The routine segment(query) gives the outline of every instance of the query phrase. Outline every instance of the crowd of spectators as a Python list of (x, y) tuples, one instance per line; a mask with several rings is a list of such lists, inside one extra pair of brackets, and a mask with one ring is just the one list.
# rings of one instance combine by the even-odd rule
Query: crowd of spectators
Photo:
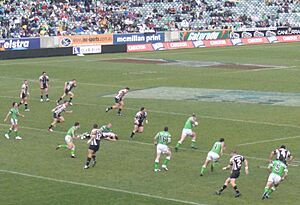
[(247, 4), (252, 0), (100, 0), (39, 0), (35, 1), (23, 0), (0, 0), (0, 38), (11, 38), (45, 36), (74, 35), (85, 35), (109, 33), (123, 33), (142, 32), (166, 30), (172, 31), (177, 30), (187, 30), (216, 29), (232, 27), (263, 27), (289, 24), (288, 21), (281, 22), (279, 19), (281, 13), (300, 13), (300, 0), (255, 0), (267, 7), (277, 7), (276, 13), (264, 13), (260, 15), (255, 14), (255, 8), (253, 14), (241, 13), (239, 9), (251, 4)]

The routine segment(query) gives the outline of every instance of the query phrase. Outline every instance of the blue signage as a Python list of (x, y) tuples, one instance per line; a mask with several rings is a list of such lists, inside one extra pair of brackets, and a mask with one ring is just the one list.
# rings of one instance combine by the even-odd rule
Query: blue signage
[(15, 38), (13, 39), (0, 39), (0, 51), (13, 50), (20, 50), (35, 49), (39, 49), (40, 47), (40, 38)]
[(158, 33), (143, 33), (125, 34), (114, 34), (113, 37), (113, 43), (116, 44), (136, 44), (151, 43), (164, 42), (165, 40), (165, 38), (164, 33), (160, 32)]

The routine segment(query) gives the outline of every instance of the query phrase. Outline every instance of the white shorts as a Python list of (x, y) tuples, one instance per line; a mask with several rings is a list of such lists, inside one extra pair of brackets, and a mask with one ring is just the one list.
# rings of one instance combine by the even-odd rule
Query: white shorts
[(164, 154), (168, 152), (168, 150), (169, 150), (167, 145), (161, 144), (157, 144), (157, 154), (159, 154), (163, 153)]
[(11, 125), (18, 125), (18, 120), (16, 119), (11, 118)]
[(102, 133), (104, 137), (113, 137), (113, 138), (117, 135), (115, 133), (109, 132), (104, 132), (106, 133)]
[(71, 136), (70, 135), (66, 135), (65, 138), (65, 142), (68, 143), (72, 142), (73, 140)]
[(184, 128), (182, 131), (182, 135), (188, 136), (192, 136), (192, 131), (193, 130)]
[(215, 161), (219, 159), (220, 158), (219, 154), (218, 154), (214, 152), (210, 151), (207, 155), (207, 158), (206, 159), (211, 161)]
[(269, 175), (268, 182), (271, 182), (275, 185), (279, 184), (280, 180), (281, 182), (281, 177), (279, 175), (272, 173)]

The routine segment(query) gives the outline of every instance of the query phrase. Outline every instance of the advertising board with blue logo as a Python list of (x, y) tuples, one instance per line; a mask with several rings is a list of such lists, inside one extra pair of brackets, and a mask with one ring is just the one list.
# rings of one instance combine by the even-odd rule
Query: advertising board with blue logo
[(40, 38), (16, 38), (12, 39), (0, 39), (0, 51), (15, 50), (19, 50), (36, 49), (40, 49)]
[(134, 44), (151, 43), (164, 42), (165, 40), (165, 38), (164, 33), (160, 32), (156, 33), (144, 33), (126, 34), (114, 34), (113, 37), (113, 44)]

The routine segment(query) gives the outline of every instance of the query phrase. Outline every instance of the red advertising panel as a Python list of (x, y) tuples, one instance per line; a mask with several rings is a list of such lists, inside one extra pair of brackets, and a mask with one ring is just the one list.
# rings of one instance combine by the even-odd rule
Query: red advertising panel
[(222, 39), (218, 40), (206, 40), (204, 41), (205, 47), (211, 47), (226, 46), (232, 46), (232, 41), (231, 43), (230, 39)]
[(154, 50), (151, 44), (136, 44), (132, 45), (127, 45), (127, 52), (141, 52), (148, 51), (152, 51)]
[(300, 35), (290, 35), (288, 36), (279, 36), (277, 37), (279, 42), (295, 42), (300, 41)]
[(248, 43), (248, 45), (251, 44), (264, 44), (269, 43), (269, 42), (266, 37), (259, 37), (255, 38), (244, 38), (242, 39), (242, 43), (247, 45)]
[(179, 49), (194, 48), (194, 46), (192, 42), (190, 41), (183, 41), (181, 42), (165, 42), (164, 45), (165, 49), (168, 50), (175, 49)]

